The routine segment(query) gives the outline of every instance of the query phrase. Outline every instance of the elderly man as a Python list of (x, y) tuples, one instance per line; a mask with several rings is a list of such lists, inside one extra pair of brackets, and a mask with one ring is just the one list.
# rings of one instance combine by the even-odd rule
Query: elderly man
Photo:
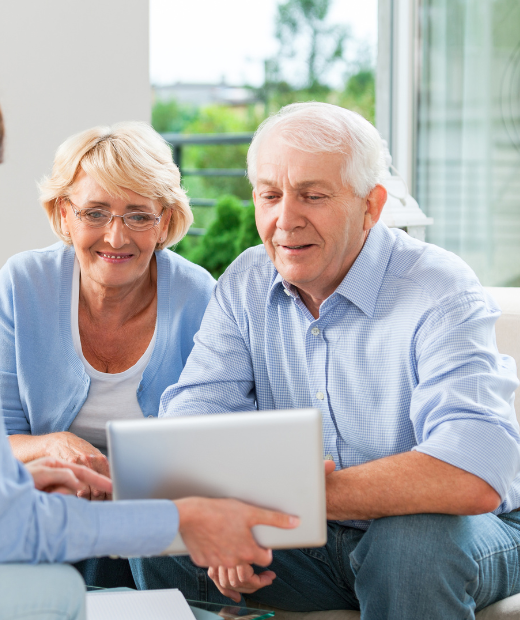
[(387, 193), (379, 183), (383, 166), (380, 137), (372, 126), (355, 113), (328, 104), (308, 103), (288, 106), (262, 124), (247, 155), (258, 229), (264, 244), (243, 253), (221, 277), (180, 381), (163, 394), (161, 415), (213, 414), (228, 411), (317, 407), (323, 415), (324, 457), (335, 461), (335, 470), (327, 476), (328, 544), (322, 548), (275, 552), (270, 572), (247, 566), (210, 568), (209, 577), (186, 559), (144, 560), (139, 565), (141, 587), (179, 585), (189, 598), (237, 599), (246, 592), (256, 601), (290, 610), (360, 609), (363, 620), (471, 619), (479, 609), (520, 590), (519, 568), (520, 516), (515, 511), (520, 504), (520, 438), (513, 407), (513, 393), (518, 384), (513, 361), (497, 352), (493, 326), (501, 312), (466, 264), (449, 252), (416, 240), (379, 222)]

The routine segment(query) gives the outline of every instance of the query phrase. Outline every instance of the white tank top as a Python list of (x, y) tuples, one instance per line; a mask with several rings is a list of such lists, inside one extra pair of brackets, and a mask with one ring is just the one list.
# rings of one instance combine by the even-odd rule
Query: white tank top
[(157, 327), (145, 352), (135, 365), (123, 372), (111, 374), (98, 371), (92, 367), (83, 355), (79, 330), (78, 317), (80, 277), (80, 265), (75, 257), (72, 288), (71, 311), (71, 321), (72, 337), (76, 353), (83, 363), (86, 371), (91, 380), (89, 391), (85, 402), (68, 430), (105, 452), (107, 447), (105, 427), (107, 421), (119, 419), (143, 419), (143, 414), (137, 399), (137, 390), (144, 371), (149, 361), (155, 344)]

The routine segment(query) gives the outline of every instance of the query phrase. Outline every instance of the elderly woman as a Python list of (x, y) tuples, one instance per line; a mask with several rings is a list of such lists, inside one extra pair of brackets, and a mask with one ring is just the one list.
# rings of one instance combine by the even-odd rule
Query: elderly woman
[[(41, 200), (60, 242), (45, 249), (24, 252), (11, 258), (0, 272), (0, 405), (15, 456), (24, 462), (48, 455), (86, 466), (107, 475), (105, 425), (108, 420), (150, 418), (157, 415), (160, 397), (165, 388), (176, 382), (192, 348), (194, 339), (215, 282), (206, 271), (165, 248), (184, 237), (193, 218), (168, 146), (156, 132), (144, 123), (123, 123), (110, 128), (98, 127), (69, 138), (58, 150), (51, 176), (41, 183)], [(91, 499), (105, 499), (104, 491), (89, 486), (78, 494)]]

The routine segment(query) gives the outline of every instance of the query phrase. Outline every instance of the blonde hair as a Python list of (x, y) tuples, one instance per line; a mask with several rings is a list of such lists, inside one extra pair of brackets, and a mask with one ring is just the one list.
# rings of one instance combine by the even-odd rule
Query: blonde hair
[(41, 202), (49, 218), (52, 229), (62, 241), (70, 245), (71, 239), (63, 233), (61, 226), (60, 201), (69, 197), (78, 174), (82, 170), (92, 178), (111, 195), (124, 198), (126, 189), (159, 202), (163, 208), (172, 210), (165, 241), (156, 245), (157, 249), (162, 249), (178, 242), (184, 237), (193, 221), (193, 217), (187, 196), (180, 184), (180, 172), (173, 162), (170, 147), (154, 129), (142, 122), (124, 122), (108, 127), (95, 127), (68, 138), (57, 150), (51, 175), (43, 179), (39, 185)]

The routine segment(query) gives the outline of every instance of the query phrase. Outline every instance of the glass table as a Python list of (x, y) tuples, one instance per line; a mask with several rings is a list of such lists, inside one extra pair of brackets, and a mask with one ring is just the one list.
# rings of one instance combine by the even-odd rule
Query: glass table
[[(196, 620), (266, 620), (275, 616), (275, 611), (270, 611), (247, 607), (243, 607), (230, 605), (226, 606), (218, 604), (186, 599)], [(106, 591), (106, 588), (91, 586), (87, 586), (87, 592)], [(112, 588), (111, 591), (129, 591), (132, 589), (124, 587), (122, 588)]]

